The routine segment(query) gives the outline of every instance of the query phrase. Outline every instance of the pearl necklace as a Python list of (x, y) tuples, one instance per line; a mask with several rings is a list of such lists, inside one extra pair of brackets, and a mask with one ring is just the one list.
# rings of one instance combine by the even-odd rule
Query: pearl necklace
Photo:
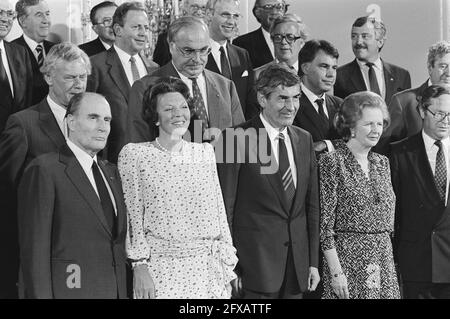
[(157, 137), (155, 140), (155, 141), (158, 147), (163, 151), (171, 155), (180, 155), (182, 151), (184, 144), (184, 140), (182, 140), (177, 144), (175, 145), (178, 146), (180, 144), (182, 144), (179, 151), (172, 151), (167, 149), (161, 145)]

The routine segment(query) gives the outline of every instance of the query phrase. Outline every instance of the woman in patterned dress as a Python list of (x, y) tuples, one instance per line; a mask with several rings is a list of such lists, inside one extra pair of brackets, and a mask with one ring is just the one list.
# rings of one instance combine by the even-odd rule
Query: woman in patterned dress
[(319, 160), (321, 208), (321, 246), (324, 253), (324, 289), (323, 298), (387, 299), (400, 297), (398, 283), (394, 263), (390, 235), (393, 231), (395, 202), (395, 197), (391, 183), (388, 159), (384, 156), (371, 152), (371, 148), (377, 144), (384, 128), (389, 124), (389, 114), (385, 103), (379, 95), (367, 91), (352, 94), (345, 99), (335, 119), (335, 126), (345, 141), (333, 152), (323, 155)]
[(190, 143), (182, 139), (190, 123), (189, 90), (184, 82), (175, 78), (161, 78), (144, 95), (144, 117), (151, 126), (158, 128), (159, 135), (154, 142), (128, 143), (120, 152), (118, 166), (122, 179), (125, 201), (128, 212), (128, 223), (127, 253), (132, 262), (134, 278), (133, 284), (134, 298), (229, 298), (231, 291), (230, 283), (236, 276), (233, 271), (237, 262), (236, 251), (233, 246), (216, 169), (215, 157), (213, 147), (209, 144)]

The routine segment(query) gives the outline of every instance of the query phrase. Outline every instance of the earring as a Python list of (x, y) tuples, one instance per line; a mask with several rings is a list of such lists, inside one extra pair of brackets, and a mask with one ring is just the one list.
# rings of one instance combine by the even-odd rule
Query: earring
[(351, 132), (351, 138), (355, 138), (355, 136), (356, 136), (354, 132)]
[(159, 121), (154, 124), (157, 126), (159, 126), (160, 125)]

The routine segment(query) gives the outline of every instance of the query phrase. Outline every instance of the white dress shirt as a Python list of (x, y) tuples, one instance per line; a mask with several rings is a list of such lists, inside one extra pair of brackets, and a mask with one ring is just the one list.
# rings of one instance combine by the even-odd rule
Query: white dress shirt
[(100, 36), (99, 39), (102, 44), (105, 48), (107, 50), (111, 48), (111, 45), (105, 42), (101, 39), (100, 40)]
[[(435, 172), (436, 162), (436, 156), (439, 148), (434, 144), (436, 140), (432, 138), (428, 135), (422, 130), (422, 135), (428, 160), (434, 176)], [(449, 155), (450, 145), (450, 138), (448, 137), (441, 140), (443, 148), (443, 151), (445, 159), (447, 174), (447, 182), (445, 200), (445, 205), (447, 205), (447, 199), (449, 190), (450, 174), (449, 158), (450, 154)]]
[(35, 57), (36, 61), (38, 61), (38, 52), (36, 51), (36, 47), (40, 44), (42, 47), (43, 56), (45, 59), (46, 55), (44, 44), (43, 42), (39, 43), (30, 38), (24, 33), (23, 36), (25, 41), (33, 53)]
[(297, 188), (297, 172), (293, 152), (291, 141), (286, 127), (282, 130), (277, 129), (268, 123), (261, 112), (260, 118), (268, 134), (270, 141), (273, 154), (278, 164), (279, 160), (279, 139), (278, 137), (280, 132), (284, 135), (285, 139), (284, 139), (288, 155), (289, 162), (293, 179), (294, 185)]
[[(222, 45), (215, 41), (211, 40), (210, 47), (211, 45), (211, 53), (213, 57), (220, 72), (222, 73), (221, 64), (221, 56), (220, 47), (223, 47), (228, 60), (229, 61), (229, 57), (228, 54), (226, 46), (226, 42)], [(230, 69), (231, 67), (231, 63), (229, 62), (230, 65)]]
[(67, 133), (67, 125), (65, 117), (66, 113), (66, 108), (57, 104), (48, 94), (47, 99), (47, 101), (49, 105), (50, 109), (54, 116), (61, 131), (66, 139), (67, 139), (68, 134)]
[[(302, 92), (308, 99), (313, 106), (317, 113), (319, 113), (319, 108), (316, 102), (314, 102), (318, 99), (322, 99), (323, 101), (323, 107), (325, 115), (329, 118), (328, 109), (327, 111), (325, 94), (324, 92), (320, 98), (311, 91), (302, 83), (301, 84), (301, 88)], [(330, 140), (323, 140), (326, 144), (329, 152), (334, 151), (334, 147)]]
[[(201, 92), (205, 107), (208, 116), (209, 118), (209, 112), (207, 98), (206, 81), (203, 73), (201, 73), (197, 78), (197, 83)], [(185, 76), (180, 72), (178, 70), (175, 65), (173, 65), (175, 69), (179, 75), (180, 79), (188, 86), (192, 97), (193, 96), (192, 87), (192, 80)]]
[[(373, 69), (374, 69), (377, 80), (378, 85), (380, 90), (380, 94), (383, 99), (385, 99), (386, 91), (384, 77), (383, 65), (381, 60), (379, 57), (374, 63)], [(369, 71), (369, 67), (365, 64), (368, 62), (359, 61), (358, 59), (356, 60), (359, 66), (363, 76), (367, 90), (370, 90)]]
[[(131, 63), (130, 61), (131, 55), (127, 53), (115, 45), (114, 47), (118, 55), (126, 74), (128, 80), (130, 84), (131, 87), (134, 83), (131, 68)], [(134, 56), (139, 74), (140, 78), (141, 78), (146, 75), (147, 75), (147, 70), (139, 54), (135, 54)]]
[(14, 90), (11, 73), (10, 70), (7, 56), (6, 51), (4, 46), (4, 42), (2, 39), (0, 42), (1, 56), (4, 68), (8, 78), (8, 82), (9, 82), (12, 95), (13, 98), (14, 96)]
[[(100, 199), (99, 195), (92, 170), (92, 166), (94, 161), (98, 164), (97, 160), (97, 156), (92, 157), (69, 139), (67, 139), (67, 146), (71, 149), (82, 168), (89, 180), (97, 195)], [(99, 165), (99, 169), (104, 182), (106, 186), (114, 208), (115, 212), (117, 216), (117, 210), (115, 201), (114, 196), (112, 192), (108, 182), (104, 175), (102, 170)]]
[(275, 59), (274, 46), (273, 42), (271, 38), (270, 33), (265, 30), (263, 29), (265, 28), (261, 28), (261, 29), (263, 33), (264, 38), (269, 48), (272, 55), (273, 59)]

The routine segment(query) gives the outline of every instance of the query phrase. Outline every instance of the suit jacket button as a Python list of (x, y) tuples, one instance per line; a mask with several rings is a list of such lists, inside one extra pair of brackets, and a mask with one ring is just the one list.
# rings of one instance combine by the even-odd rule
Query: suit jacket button
[(289, 242), (288, 241), (284, 243), (284, 246), (287, 247), (289, 246)]

